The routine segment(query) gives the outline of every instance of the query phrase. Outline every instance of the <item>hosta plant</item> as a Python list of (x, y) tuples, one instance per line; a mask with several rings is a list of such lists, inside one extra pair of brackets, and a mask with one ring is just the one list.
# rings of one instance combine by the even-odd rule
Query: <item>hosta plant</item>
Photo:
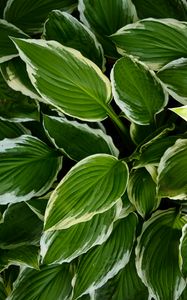
[(183, 0), (39, 0), (1, 0), (0, 9), (0, 181), (0, 300), (149, 300), (187, 300), (187, 106), (187, 3)]

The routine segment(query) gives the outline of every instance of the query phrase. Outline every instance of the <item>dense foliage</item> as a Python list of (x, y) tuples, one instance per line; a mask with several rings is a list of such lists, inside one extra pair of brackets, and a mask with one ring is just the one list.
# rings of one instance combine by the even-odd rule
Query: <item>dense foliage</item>
[(187, 300), (187, 94), (187, 4), (185, 0), (8, 0), (0, 0), (0, 158), (0, 300), (137, 300)]

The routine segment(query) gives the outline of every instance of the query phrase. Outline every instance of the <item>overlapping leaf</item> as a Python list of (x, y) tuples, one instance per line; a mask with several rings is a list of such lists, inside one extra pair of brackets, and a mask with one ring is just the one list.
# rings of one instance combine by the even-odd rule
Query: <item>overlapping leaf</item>
[(29, 131), (24, 127), (21, 124), (9, 122), (7, 121), (1, 121), (0, 119), (0, 140), (3, 140), (5, 138), (14, 138), (20, 136), (24, 134), (29, 133)]
[(187, 121), (187, 105), (185, 106), (173, 108), (171, 110), (174, 112), (186, 121)]
[(2, 300), (6, 300), (7, 296), (7, 292), (6, 294), (4, 283), (1, 277), (0, 278), (0, 299)]
[(182, 230), (182, 234), (180, 242), (180, 267), (182, 272), (186, 279), (187, 277), (187, 224), (185, 224)]
[(90, 220), (95, 215), (103, 212), (107, 210), (115, 204), (125, 191), (128, 179), (128, 169), (125, 163), (110, 155), (104, 154), (97, 154), (88, 157), (82, 160), (73, 167), (66, 175), (59, 184), (51, 196), (46, 210), (44, 226), (46, 230), (49, 229), (51, 230), (64, 229), (76, 224)]
[(56, 178), (58, 172), (61, 167), (61, 158), (55, 150), (49, 148), (45, 143), (34, 137), (26, 135), (21, 135), (23, 136), (13, 139), (5, 139), (0, 142), (0, 162), (1, 166), (0, 173), (0, 205), (5, 204), (28, 200), (35, 196), (41, 195), (49, 189)]

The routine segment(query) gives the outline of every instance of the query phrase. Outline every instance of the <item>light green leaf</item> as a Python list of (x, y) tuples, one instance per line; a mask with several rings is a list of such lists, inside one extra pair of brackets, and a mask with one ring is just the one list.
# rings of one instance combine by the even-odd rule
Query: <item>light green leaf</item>
[(27, 36), (25, 33), (15, 26), (5, 20), (0, 19), (0, 63), (7, 61), (13, 58), (14, 57), (18, 56), (18, 52), (12, 41), (10, 40), (9, 36), (26, 38)]
[(2, 279), (2, 277), (0, 277), (0, 299), (2, 300), (6, 300), (7, 294), (5, 288), (4, 283)]
[(17, 203), (9, 206), (3, 215), (4, 222), (0, 224), (0, 249), (11, 249), (19, 246), (28, 245), (37, 245), (39, 242), (42, 230), (43, 224), (38, 218), (27, 206), (24, 202), (20, 203)]
[(167, 103), (168, 95), (164, 91), (161, 84), (154, 74), (154, 72), (149, 70), (146, 65), (135, 59), (129, 56), (125, 56), (117, 61), (114, 66), (111, 73), (111, 77), (113, 93), (115, 101), (121, 109), (132, 122), (142, 125), (147, 125), (154, 122), (155, 114), (161, 111)]
[(98, 153), (102, 153), (111, 154), (118, 157), (119, 153), (118, 149), (114, 145), (111, 137), (105, 134), (102, 130), (98, 129), (94, 129), (88, 126), (87, 124), (79, 123), (76, 121), (70, 121), (65, 118), (55, 117), (45, 115), (44, 118), (44, 127), (47, 134), (56, 147), (60, 149), (64, 153), (72, 159), (78, 161), (90, 155)]
[(129, 199), (131, 202), (135, 207), (138, 213), (144, 218), (150, 215), (150, 213), (156, 209), (159, 205), (160, 201), (156, 194), (156, 185), (148, 171), (144, 168), (139, 168), (141, 169), (133, 170), (131, 171), (129, 179), (128, 188), (127, 188)]
[(39, 269), (39, 248), (31, 245), (32, 246), (21, 246), (10, 250), (0, 249), (0, 271), (1, 271), (11, 265), (25, 266), (37, 269)]
[(137, 222), (137, 218), (135, 214), (132, 213), (127, 217), (121, 220), (117, 223), (115, 228), (108, 240), (103, 244), (92, 249), (81, 258), (75, 278), (75, 283), (74, 290), (73, 299), (77, 299), (79, 297), (84, 294), (90, 293), (102, 286), (111, 278), (117, 274), (129, 261), (134, 241)]
[(45, 193), (51, 186), (55, 180), (58, 172), (61, 167), (61, 158), (55, 150), (49, 148), (45, 143), (34, 137), (27, 135), (21, 135), (23, 136), (13, 139), (5, 139), (0, 142), (0, 162), (1, 166), (0, 171), (0, 204), (14, 203), (15, 202), (26, 201), (35, 196), (39, 196)]
[(164, 197), (168, 197), (172, 199), (179, 199), (177, 200), (187, 199), (187, 182), (185, 174), (187, 174), (187, 139), (178, 139), (174, 145), (167, 149), (161, 159), (158, 169), (158, 192), (159, 196)]
[(80, 13), (80, 17), (81, 21), (93, 31), (96, 35), (98, 39), (102, 44), (107, 55), (113, 57), (118, 57), (114, 44), (109, 40), (108, 36), (115, 32), (120, 28), (136, 20), (137, 17), (135, 8), (131, 1), (131, 0), (88, 0), (79, 0), (79, 4), (78, 8)]
[(46, 211), (44, 222), (45, 230), (55, 230), (68, 228), (76, 224), (90, 220), (95, 215), (106, 211), (113, 206), (124, 193), (125, 191), (128, 179), (128, 167), (125, 163), (110, 155), (104, 154), (96, 154), (86, 158), (77, 163), (64, 177), (50, 197)]
[(158, 71), (157, 75), (165, 85), (168, 91), (173, 98), (179, 102), (185, 105), (187, 104), (187, 86), (186, 88), (187, 82), (186, 78), (187, 74), (187, 58), (181, 58), (171, 62), (166, 65), (161, 69)]
[(59, 299), (68, 300), (70, 299), (71, 289), (72, 289), (71, 284), (71, 275), (69, 269), (69, 265), (63, 264), (64, 265), (52, 266), (47, 266), (41, 267), (41, 270), (39, 271), (32, 269), (27, 268), (21, 272), (19, 276), (14, 285), (14, 288), (7, 300), (31, 300), (35, 299), (46, 300), (46, 299), (55, 300)]
[(60, 43), (65, 46), (73, 48), (81, 52), (83, 56), (87, 57), (98, 65), (102, 69), (104, 69), (104, 65), (105, 61), (104, 60), (102, 46), (98, 42), (94, 34), (85, 26), (81, 23), (75, 18), (69, 14), (62, 12), (56, 10), (51, 12), (44, 26), (44, 32), (43, 34), (46, 40), (54, 40)]
[(173, 209), (162, 211), (157, 211), (148, 221), (144, 223), (142, 233), (138, 240), (138, 244), (136, 250), (136, 265), (138, 273), (143, 282), (148, 287), (150, 298), (151, 300), (151, 296), (156, 300), (177, 300), (185, 287), (185, 282), (180, 272), (178, 261), (179, 250), (178, 250), (182, 227), (186, 223), (187, 219), (179, 214)]
[(186, 106), (178, 107), (170, 109), (172, 111), (176, 113), (177, 114), (186, 121), (187, 121), (187, 104)]
[(94, 63), (86, 58), (77, 50), (63, 46), (55, 41), (33, 40), (13, 39), (19, 51), (21, 57), (27, 66), (27, 71), (31, 81), (34, 86), (39, 93), (48, 103), (53, 105), (63, 112), (71, 116), (90, 121), (97, 121), (105, 119), (107, 116), (108, 104), (111, 100), (111, 90), (110, 81)]
[(9, 122), (7, 121), (1, 121), (0, 119), (0, 140), (3, 140), (5, 138), (14, 138), (20, 136), (24, 134), (28, 134), (29, 132), (29, 130), (28, 130), (23, 126), (21, 124)]
[(180, 257), (179, 255), (180, 259), (179, 261), (180, 263), (180, 268), (182, 272), (186, 279), (187, 277), (187, 225), (186, 223), (182, 229), (182, 235), (180, 240), (180, 244), (179, 248), (180, 252)]
[(30, 34), (38, 33), (42, 32), (43, 24), (47, 17), (50, 11), (54, 9), (57, 9), (70, 12), (76, 7), (77, 1), (75, 0), (36, 0), (38, 1), (32, 0), (27, 1), (23, 0), (8, 0), (6, 7), (4, 11), (4, 17), (7, 21), (11, 22), (26, 32)]
[(46, 232), (42, 235), (40, 243), (41, 245), (41, 252), (42, 260), (44, 264), (58, 263), (70, 262), (75, 258), (86, 252), (94, 246), (96, 245), (100, 245), (105, 242), (111, 233), (113, 228), (113, 223), (118, 215), (121, 209), (121, 199), (118, 204), (107, 211), (101, 214), (94, 216), (90, 221), (78, 224), (66, 229)]
[(174, 19), (157, 19), (149, 18), (137, 22), (131, 25), (128, 25), (122, 28), (111, 36), (111, 40), (115, 43), (119, 51), (122, 55), (127, 53), (131, 54), (135, 56), (155, 70), (159, 69), (166, 64), (175, 59), (182, 57), (187, 57), (187, 23), (178, 21)]

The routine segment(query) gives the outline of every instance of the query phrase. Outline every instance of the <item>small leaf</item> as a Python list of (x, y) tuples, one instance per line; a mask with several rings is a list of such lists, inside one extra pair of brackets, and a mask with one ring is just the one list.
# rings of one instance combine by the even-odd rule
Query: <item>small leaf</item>
[(6, 121), (1, 121), (0, 119), (0, 140), (3, 140), (5, 138), (14, 138), (20, 136), (24, 134), (28, 134), (29, 132), (25, 127), (20, 124), (16, 123), (14, 123)]
[(5, 289), (4, 283), (2, 279), (2, 277), (0, 277), (0, 299), (2, 300), (6, 300), (7, 296), (6, 290)]
[(70, 299), (71, 289), (72, 289), (71, 284), (71, 277), (68, 264), (62, 264), (64, 265), (50, 266), (43, 266), (40, 271), (35, 270), (27, 268), (21, 272), (19, 276), (14, 285), (14, 288), (7, 300), (25, 300), (25, 299), (29, 300), (38, 299), (42, 300), (51, 299), (61, 299), (66, 300)]
[(179, 214), (173, 209), (162, 211), (157, 211), (148, 221), (144, 223), (142, 233), (138, 240), (138, 244), (136, 250), (136, 265), (138, 274), (146, 286), (148, 287), (150, 300), (152, 296), (156, 300), (177, 300), (181, 294), (186, 284), (179, 270), (178, 258), (179, 252), (178, 250), (182, 227), (186, 223), (187, 219)]
[(182, 229), (182, 235), (180, 241), (180, 248), (179, 246), (180, 254), (180, 268), (185, 278), (187, 278), (187, 225), (186, 223)]
[(79, 297), (84, 294), (90, 293), (102, 286), (111, 278), (117, 274), (129, 261), (134, 241), (137, 222), (137, 218), (135, 214), (132, 213), (127, 217), (119, 221), (111, 235), (107, 241), (103, 244), (92, 249), (86, 254), (81, 258), (75, 278), (75, 283), (74, 290), (73, 299), (77, 299)]
[(31, 199), (28, 201), (26, 203), (31, 210), (37, 215), (39, 219), (43, 221), (44, 220), (44, 216), (46, 208), (49, 198), (51, 194), (51, 192), (47, 193), (49, 194), (42, 196), (44, 197), (35, 198)]
[(19, 51), (20, 56), (27, 66), (27, 72), (32, 83), (38, 92), (48, 103), (53, 105), (66, 114), (83, 120), (94, 121), (104, 120), (107, 116), (108, 104), (111, 100), (111, 90), (110, 81), (94, 63), (86, 58), (77, 50), (63, 46), (55, 41), (13, 39)]
[(187, 182), (185, 174), (187, 174), (187, 159), (186, 161), (187, 153), (187, 139), (178, 139), (174, 145), (167, 149), (161, 159), (158, 169), (158, 192), (159, 196), (164, 197), (168, 197), (172, 199), (176, 199), (181, 200), (187, 198)]
[(69, 14), (62, 12), (56, 10), (51, 12), (44, 26), (44, 32), (43, 34), (46, 40), (54, 40), (60, 43), (65, 46), (73, 48), (81, 52), (83, 56), (84, 56), (96, 63), (101, 69), (104, 69), (104, 60), (102, 46), (98, 42), (94, 34), (85, 26), (81, 23), (75, 18)]
[(187, 23), (178, 21), (174, 19), (157, 19), (149, 18), (147, 19), (141, 20), (136, 23), (124, 27), (111, 36), (111, 40), (115, 43), (119, 51), (122, 55), (127, 53), (135, 56), (150, 66), (152, 69), (157, 70), (171, 61), (183, 57), (187, 57)]
[(178, 107), (170, 109), (170, 110), (174, 112), (186, 121), (187, 121), (187, 104), (186, 106)]
[(97, 154), (88, 157), (82, 160), (71, 169), (62, 180), (52, 194), (47, 206), (44, 223), (45, 229), (55, 230), (68, 228), (76, 224), (90, 220), (94, 215), (105, 212), (114, 205), (118, 201), (125, 191), (128, 179), (128, 168), (125, 163), (110, 155), (104, 154)]
[(0, 204), (14, 203), (15, 202), (26, 201), (35, 196), (43, 195), (51, 186), (56, 178), (58, 172), (61, 167), (61, 157), (58, 157), (57, 152), (49, 148), (45, 143), (34, 137), (26, 135), (21, 135), (23, 136), (13, 139), (5, 139), (0, 142), (0, 162), (1, 166), (0, 173)]
[(111, 154), (118, 157), (119, 153), (118, 149), (115, 146), (110, 136), (106, 135), (102, 130), (90, 128), (87, 124), (78, 123), (77, 121), (70, 121), (64, 118), (48, 116), (46, 115), (44, 118), (44, 127), (47, 134), (51, 140), (55, 145), (58, 148), (72, 159), (78, 161), (88, 156), (93, 154), (102, 153)]
[(130, 120), (135, 123), (141, 125), (147, 125), (153, 123), (155, 115), (162, 110), (167, 103), (168, 96), (164, 91), (161, 84), (156, 77), (153, 71), (150, 71), (144, 64), (130, 56), (125, 56), (116, 62), (111, 73), (111, 77), (113, 93), (115, 101), (117, 104)]

